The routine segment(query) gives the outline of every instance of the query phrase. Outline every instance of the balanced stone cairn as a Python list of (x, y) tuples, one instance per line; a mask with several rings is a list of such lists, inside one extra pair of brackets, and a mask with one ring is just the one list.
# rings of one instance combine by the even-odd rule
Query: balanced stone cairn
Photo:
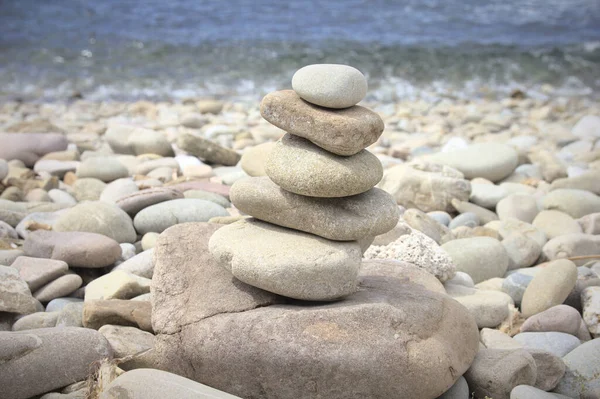
[(231, 187), (230, 196), (232, 202), (239, 210), (252, 216), (221, 228), (210, 238), (209, 249), (216, 261), (243, 282), (280, 295), (300, 300), (329, 301), (341, 298), (354, 292), (363, 253), (375, 237), (390, 230), (398, 223), (399, 210), (393, 197), (384, 191), (373, 187), (382, 179), (383, 171), (379, 158), (364, 149), (377, 141), (384, 129), (384, 121), (374, 112), (356, 104), (366, 96), (367, 84), (364, 74), (349, 65), (309, 65), (297, 71), (292, 80), (293, 89), (270, 93), (262, 100), (260, 111), (264, 119), (287, 132), (276, 144), (266, 160), (265, 169), (267, 176), (250, 178), (238, 181)]

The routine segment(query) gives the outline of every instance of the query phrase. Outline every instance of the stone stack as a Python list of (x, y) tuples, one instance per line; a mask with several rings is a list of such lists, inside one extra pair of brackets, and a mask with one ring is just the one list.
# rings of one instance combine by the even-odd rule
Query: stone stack
[(268, 156), (265, 166), (266, 176), (237, 181), (231, 188), (230, 197), (235, 207), (254, 218), (245, 219), (219, 229), (211, 238), (208, 248), (216, 261), (243, 282), (280, 295), (300, 300), (325, 301), (338, 299), (355, 292), (362, 254), (376, 236), (391, 230), (399, 220), (399, 210), (393, 198), (387, 192), (373, 187), (382, 179), (383, 169), (378, 158), (364, 149), (377, 141), (384, 128), (383, 120), (374, 112), (356, 104), (364, 98), (367, 88), (366, 78), (357, 69), (344, 65), (311, 65), (298, 70), (292, 80), (293, 89), (268, 94), (261, 103), (261, 114), (268, 122), (288, 132), (276, 144)]

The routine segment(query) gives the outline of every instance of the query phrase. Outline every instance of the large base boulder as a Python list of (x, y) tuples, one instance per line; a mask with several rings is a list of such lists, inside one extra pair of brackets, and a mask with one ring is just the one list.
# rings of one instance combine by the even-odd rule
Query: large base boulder
[(246, 398), (434, 398), (446, 391), (468, 369), (478, 349), (478, 331), (474, 320), (462, 306), (440, 291), (439, 282), (432, 276), (416, 267), (400, 262), (366, 262), (362, 268), (357, 292), (337, 302), (322, 303), (291, 300), (242, 283), (214, 262), (207, 250), (209, 236), (219, 227), (203, 223), (189, 223), (171, 227), (161, 235), (155, 248), (155, 272), (152, 283), (153, 327), (157, 335), (155, 350), (158, 368), (181, 375), (223, 391)]

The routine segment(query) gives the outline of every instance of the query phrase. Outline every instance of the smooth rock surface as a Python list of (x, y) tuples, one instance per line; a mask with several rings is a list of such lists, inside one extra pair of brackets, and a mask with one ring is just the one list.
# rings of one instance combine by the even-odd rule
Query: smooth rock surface
[(428, 161), (447, 165), (462, 172), (467, 179), (472, 179), (478, 177), (484, 178), (494, 182), (501, 180), (511, 174), (518, 165), (518, 155), (515, 149), (508, 145), (496, 143), (480, 143), (472, 145), (465, 149), (448, 152), (441, 152), (427, 157)]
[(81, 163), (77, 169), (76, 176), (82, 178), (95, 178), (105, 182), (110, 182), (117, 179), (129, 176), (129, 173), (126, 167), (115, 157), (93, 157), (87, 159)]
[(166, 187), (156, 187), (142, 190), (120, 198), (115, 201), (116, 205), (129, 214), (129, 215), (134, 216), (139, 212), (147, 207), (163, 202), (183, 198), (181, 191)]
[(567, 234), (582, 233), (582, 228), (577, 221), (566, 213), (556, 210), (546, 210), (539, 212), (531, 224), (546, 234), (546, 237), (550, 240), (556, 237)]
[(350, 107), (355, 105), (363, 99), (367, 92), (367, 81), (364, 75), (357, 69), (347, 65), (335, 64), (315, 64), (308, 65), (296, 71), (292, 78), (292, 87), (296, 94), (306, 101), (310, 103), (324, 107), (338, 109)]
[(162, 399), (166, 398), (207, 399), (239, 399), (239, 396), (234, 396), (172, 373), (154, 369), (146, 368), (142, 368), (125, 373), (112, 381), (100, 395), (99, 399)]
[(49, 259), (36, 258), (24, 256), (19, 256), (11, 265), (11, 267), (17, 269), (21, 278), (26, 282), (30, 290), (34, 291), (46, 284), (63, 275), (68, 272), (68, 264), (64, 261)]
[(14, 268), (6, 266), (0, 266), (0, 312), (8, 312), (22, 314), (34, 313), (36, 310), (36, 301), (33, 297), (27, 284), (19, 275), (19, 272)]
[(573, 262), (566, 260), (556, 260), (547, 265), (537, 273), (527, 287), (523, 296), (521, 309), (524, 316), (529, 317), (546, 310), (552, 307), (563, 303), (575, 285), (577, 278), (577, 269)]
[(119, 243), (133, 243), (136, 239), (136, 233), (133, 227), (132, 221), (128, 214), (115, 205), (106, 203), (101, 201), (94, 201), (79, 204), (63, 213), (54, 226), (54, 230), (60, 232), (67, 232), (72, 231), (87, 232), (101, 234), (113, 239)]
[(441, 246), (450, 256), (458, 271), (464, 272), (470, 275), (476, 284), (485, 280), (495, 277), (503, 277), (508, 267), (509, 259), (505, 249), (499, 241), (489, 237), (475, 237), (450, 241)]
[(572, 307), (565, 305), (557, 305), (530, 317), (525, 321), (521, 327), (521, 332), (561, 332), (570, 334), (576, 336), (578, 332), (581, 321), (581, 316), (577, 310)]
[(567, 214), (576, 219), (580, 218), (592, 213), (600, 212), (600, 197), (588, 191), (573, 189), (556, 189), (547, 194), (543, 199), (542, 204), (543, 208), (547, 210), (558, 210)]
[(150, 292), (150, 279), (137, 276), (129, 272), (122, 270), (117, 270), (95, 279), (86, 286), (85, 297), (85, 301), (94, 300), (125, 299), (130, 299), (136, 296)]
[(210, 241), (209, 249), (215, 260), (237, 278), (246, 283), (265, 290), (296, 299), (321, 301), (335, 299), (348, 295), (356, 290), (356, 280), (362, 253), (360, 246), (356, 241), (340, 242), (330, 241), (316, 236), (268, 224), (255, 219), (246, 219), (223, 227), (213, 234)]
[(323, 149), (338, 155), (349, 156), (357, 153), (375, 142), (383, 132), (384, 124), (380, 116), (374, 112), (360, 106), (355, 106), (339, 110), (332, 110), (313, 105), (304, 101), (292, 90), (285, 90), (270, 93), (265, 96), (261, 102), (260, 111), (264, 119), (287, 132), (307, 139)]
[(34, 298), (43, 303), (47, 303), (53, 299), (69, 295), (79, 288), (83, 282), (82, 278), (76, 274), (66, 274), (66, 275), (59, 277), (53, 281), (41, 287), (33, 293)]
[(306, 197), (288, 192), (279, 187), (266, 177), (257, 177), (237, 181), (231, 188), (230, 197), (235, 206), (243, 212), (264, 221), (281, 226), (314, 234), (331, 240), (350, 241), (382, 234), (392, 229), (397, 224), (399, 217), (399, 210), (391, 196), (382, 190), (375, 188), (359, 195), (342, 198), (322, 198)]
[(172, 200), (153, 205), (146, 208), (137, 213), (133, 222), (136, 229), (139, 234), (145, 234), (149, 232), (154, 232), (161, 233), (166, 229), (176, 224), (190, 222), (204, 222), (216, 216), (229, 216), (229, 213), (221, 206), (213, 202), (199, 199), (189, 199), (185, 198)]
[(514, 336), (513, 339), (522, 344), (524, 348), (543, 350), (549, 352), (558, 357), (563, 357), (581, 344), (580, 340), (572, 335), (559, 332), (523, 332)]
[(563, 378), (555, 389), (555, 392), (565, 395), (571, 398), (583, 399), (600, 397), (600, 362), (597, 361), (600, 357), (600, 340), (595, 339), (581, 345), (563, 357), (566, 367), (566, 371)]
[(468, 383), (470, 390), (475, 393), (475, 397), (482, 398), (486, 396), (495, 399), (508, 399), (513, 388), (519, 385), (534, 385), (537, 374), (537, 368), (533, 357), (526, 351), (522, 349), (480, 349), (473, 362), (467, 371), (464, 376)]
[(206, 139), (192, 134), (182, 134), (178, 136), (177, 142), (177, 146), (188, 153), (198, 157), (207, 162), (228, 166), (233, 166), (237, 164), (241, 156), (237, 152)]
[(26, 255), (30, 257), (52, 259), (66, 262), (69, 266), (88, 268), (100, 268), (113, 264), (121, 255), (121, 248), (115, 240), (100, 234), (84, 232), (62, 232), (38, 230), (30, 234), (24, 243), (23, 249)]
[(366, 150), (361, 151), (354, 155), (346, 157), (333, 154), (315, 145), (308, 140), (287, 133), (282, 139), (275, 144), (268, 157), (265, 166), (265, 171), (271, 180), (283, 189), (297, 194), (314, 197), (344, 197), (359, 194), (369, 190), (379, 182), (383, 175), (383, 169), (377, 157)]

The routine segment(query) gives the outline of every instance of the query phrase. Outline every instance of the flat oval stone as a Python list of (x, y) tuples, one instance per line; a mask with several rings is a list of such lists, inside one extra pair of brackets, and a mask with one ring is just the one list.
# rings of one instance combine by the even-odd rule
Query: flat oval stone
[(363, 74), (358, 70), (350, 66), (337, 64), (316, 64), (306, 66), (300, 69), (293, 75), (292, 82), (292, 87), (297, 94), (303, 99), (313, 104), (330, 108), (346, 108), (355, 105), (365, 97), (368, 88), (367, 81)]
[(556, 189), (547, 194), (542, 201), (542, 208), (548, 210), (556, 210), (564, 212), (574, 218), (580, 218), (590, 214), (600, 212), (600, 197), (588, 191), (575, 189)]
[(518, 153), (514, 148), (508, 145), (496, 143), (480, 143), (472, 145), (465, 149), (457, 150), (449, 152), (441, 152), (427, 157), (428, 161), (442, 164), (450, 166), (462, 172), (466, 179), (472, 179), (477, 177), (481, 177), (494, 182), (501, 180), (511, 174), (518, 165)]
[(262, 220), (281, 226), (314, 234), (331, 240), (350, 241), (382, 234), (394, 228), (399, 218), (399, 210), (392, 197), (382, 190), (375, 188), (359, 195), (342, 198), (317, 198), (303, 196), (291, 193), (279, 187), (266, 177), (257, 177), (239, 180), (232, 186), (230, 194), (233, 203), (241, 211)]
[(23, 248), (26, 256), (37, 258), (42, 258), (60, 260), (73, 267), (94, 268), (100, 268), (108, 266), (114, 263), (121, 255), (121, 248), (115, 240), (100, 234), (85, 232), (60, 232), (52, 231), (38, 230), (29, 234), (24, 243)]
[(442, 245), (443, 249), (448, 252), (458, 271), (464, 272), (470, 275), (476, 284), (491, 278), (504, 276), (508, 266), (509, 259), (505, 249), (499, 241), (490, 237), (473, 237), (471, 238), (459, 239), (450, 241)]
[(336, 242), (305, 233), (276, 226), (254, 219), (245, 219), (223, 227), (213, 234), (209, 242), (209, 251), (217, 262), (240, 280), (255, 287), (284, 296), (301, 300), (324, 301), (337, 299), (353, 293), (356, 289), (357, 278), (362, 255), (361, 247), (356, 241)]
[(539, 271), (534, 277), (527, 287), (523, 296), (521, 309), (524, 317), (529, 317), (542, 312), (554, 306), (562, 304), (575, 286), (577, 279), (577, 269), (574, 263), (565, 259), (560, 259), (552, 262)]
[(316, 106), (304, 101), (292, 90), (287, 90), (269, 93), (261, 102), (260, 111), (264, 119), (276, 126), (290, 133), (307, 139), (322, 148), (335, 154), (346, 156), (353, 155), (377, 141), (384, 129), (384, 123), (380, 116), (374, 112), (360, 106), (355, 106), (340, 110), (332, 110)]
[(135, 216), (134, 221), (134, 225), (139, 234), (144, 234), (151, 232), (161, 233), (166, 229), (176, 224), (190, 222), (205, 222), (216, 216), (229, 216), (229, 214), (222, 206), (210, 201), (198, 199), (190, 199), (184, 198), (163, 202), (144, 209)]
[(366, 150), (363, 150), (352, 156), (344, 157), (333, 154), (315, 145), (308, 140), (287, 133), (281, 140), (276, 143), (267, 159), (265, 166), (266, 174), (278, 185), (288, 191), (305, 196), (318, 197), (344, 197), (359, 194), (369, 190), (379, 182), (383, 175), (383, 169), (377, 157)]
[(91, 201), (89, 202), (81, 203), (66, 211), (60, 217), (54, 225), (54, 230), (59, 232), (74, 231), (88, 232), (102, 234), (115, 240), (120, 243), (133, 243), (136, 239), (136, 235), (131, 218), (121, 209), (115, 205), (99, 201)]
[(39, 158), (50, 152), (66, 150), (68, 143), (67, 139), (63, 134), (53, 133), (29, 133), (25, 134), (5, 133), (0, 133), (0, 142), (3, 144), (0, 147), (0, 158), (7, 160), (21, 160), (27, 167), (32, 167)]
[(91, 157), (82, 162), (78, 167), (76, 173), (77, 177), (86, 178), (96, 178), (104, 182), (110, 182), (117, 179), (129, 176), (129, 170), (115, 157)]
[(163, 202), (171, 200), (183, 198), (183, 194), (179, 190), (163, 187), (156, 187), (139, 191), (120, 198), (116, 201), (116, 205), (126, 212), (130, 215), (133, 216), (143, 209), (150, 206)]

